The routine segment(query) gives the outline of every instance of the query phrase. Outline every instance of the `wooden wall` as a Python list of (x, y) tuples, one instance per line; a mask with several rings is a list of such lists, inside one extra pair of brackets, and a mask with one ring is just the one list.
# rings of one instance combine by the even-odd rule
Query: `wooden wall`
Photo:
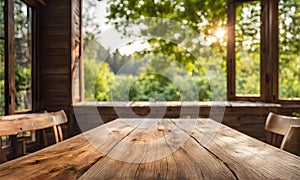
[[(39, 104), (40, 110), (45, 110), (52, 111), (62, 109), (68, 109), (72, 104), (75, 97), (80, 101), (79, 87), (76, 82), (80, 81), (75, 79), (79, 77), (79, 67), (78, 63), (80, 62), (81, 54), (81, 0), (45, 0), (46, 6), (41, 6), (39, 13), (39, 20), (40, 24), (39, 31), (39, 98), (40, 96)], [(72, 90), (75, 85), (77, 87), (77, 91)]]
[[(205, 117), (209, 117), (211, 110), (211, 102), (188, 102), (183, 105), (179, 102), (172, 102), (152, 104), (150, 109), (148, 102), (139, 102), (131, 103), (121, 102), (117, 103), (107, 102), (98, 102), (96, 103), (80, 103), (74, 106), (74, 115), (73, 117), (79, 125), (73, 126), (73, 132), (79, 133), (87, 130), (120, 117), (133, 117), (137, 115), (128, 112), (132, 111), (141, 116), (147, 116), (152, 111), (156, 111), (156, 113), (161, 114), (161, 111), (166, 112), (162, 115), (166, 118), (177, 118), (181, 115), (183, 117), (191, 117), (196, 116)], [(271, 112), (287, 115), (292, 115), (292, 112), (299, 111), (299, 106), (285, 106), (278, 104), (262, 103), (240, 102), (227, 102), (221, 104), (225, 105), (224, 117), (221, 109), (215, 113), (211, 118), (222, 118), (222, 121), (222, 123), (260, 140), (265, 141), (266, 135), (264, 128), (265, 123), (268, 113)]]
[[(82, 94), (82, 86), (80, 82), (82, 81), (81, 68), (83, 68), (81, 58), (82, 51), (81, 12), (82, 0), (45, 0), (45, 4), (39, 8), (38, 51), (38, 72), (37, 81), (38, 93), (37, 110), (40, 111), (55, 111), (63, 109), (69, 114), (70, 114), (72, 104), (81, 100)], [(74, 123), (71, 118), (68, 119), (72, 120), (64, 128), (64, 133), (66, 137), (73, 135), (71, 130)]]

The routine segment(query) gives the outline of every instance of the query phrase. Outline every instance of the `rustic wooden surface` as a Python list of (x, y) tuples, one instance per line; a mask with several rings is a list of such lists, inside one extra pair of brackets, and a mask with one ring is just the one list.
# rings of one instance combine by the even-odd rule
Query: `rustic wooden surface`
[[(219, 131), (215, 134), (214, 128), (220, 126), (217, 122), (207, 119), (198, 119), (195, 128), (191, 134), (180, 124), (178, 119), (168, 119), (162, 123), (154, 125), (150, 128), (136, 128), (109, 151), (108, 156), (103, 157), (85, 173), (79, 179), (101, 178), (106, 179), (300, 179), (300, 158), (275, 148), (232, 129), (221, 124)], [(174, 148), (181, 140), (178, 140), (186, 134), (188, 137), (178, 149)], [(156, 142), (161, 138), (165, 139), (155, 146), (150, 143)], [(122, 129), (115, 128), (110, 132), (120, 132)], [(166, 151), (166, 157), (162, 156)], [(121, 143), (125, 141), (131, 143)], [(165, 138), (171, 135), (171, 138)], [(126, 122), (128, 120), (122, 119)], [(186, 121), (192, 121), (187, 119)]]
[[(92, 178), (105, 179), (219, 179), (300, 179), (300, 157), (291, 154), (266, 144), (209, 119), (186, 120), (194, 127), (192, 133), (181, 119), (166, 119), (162, 122), (153, 122), (149, 119), (118, 119), (84, 133), (42, 150), (23, 157), (0, 165), (0, 179), (78, 179), (88, 179)], [(219, 127), (216, 135), (213, 127)]]

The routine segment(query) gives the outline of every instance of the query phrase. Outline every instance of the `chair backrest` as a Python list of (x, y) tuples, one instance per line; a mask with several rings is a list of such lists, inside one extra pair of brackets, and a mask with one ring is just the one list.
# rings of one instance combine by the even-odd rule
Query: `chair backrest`
[(284, 137), (280, 148), (284, 150), (292, 153), (296, 155), (300, 156), (300, 125), (291, 125), (287, 133)]
[(290, 126), (293, 125), (300, 125), (300, 118), (288, 116), (286, 116), (275, 114), (271, 112), (270, 112), (267, 118), (265, 125), (265, 130), (272, 133), (272, 137), (271, 144), (275, 145), (276, 143), (276, 135), (279, 135), (284, 136), (288, 131)]
[(67, 118), (65, 112), (62, 110), (60, 111), (48, 113), (35, 113), (16, 115), (1, 116), (0, 119), (0, 136), (15, 135), (22, 132), (37, 130), (56, 126), (67, 122)]
[[(1, 136), (16, 135), (19, 133), (29, 131), (39, 130), (43, 129), (44, 141), (46, 147), (48, 145), (46, 137), (45, 130), (47, 128), (53, 128), (53, 131), (56, 144), (57, 143), (63, 140), (63, 135), (62, 130), (60, 125), (66, 123), (67, 123), (68, 120), (66, 115), (64, 111), (62, 110), (56, 112), (42, 113), (34, 113), (15, 115), (0, 116), (0, 139), (2, 137)], [(5, 156), (2, 151), (2, 144), (0, 141), (0, 163), (5, 161), (7, 160)], [(24, 141), (23, 144), (23, 154), (26, 150), (26, 141)]]

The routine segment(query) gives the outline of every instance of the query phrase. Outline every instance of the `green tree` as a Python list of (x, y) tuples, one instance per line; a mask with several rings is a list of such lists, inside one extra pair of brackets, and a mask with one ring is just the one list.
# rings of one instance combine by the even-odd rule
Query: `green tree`
[(95, 101), (96, 99), (95, 90), (96, 78), (98, 74), (100, 65), (97, 63), (95, 59), (84, 59), (84, 74), (85, 96), (85, 100), (90, 101)]
[[(226, 23), (226, 1), (211, 1), (207, 0), (203, 1), (167, 0), (145, 1), (126, 0), (124, 1), (113, 0), (107, 1), (109, 14), (107, 17), (107, 23), (113, 24), (117, 30), (125, 36), (136, 36), (137, 31), (132, 31), (132, 27), (139, 25), (147, 26), (147, 28), (141, 30), (139, 36), (148, 36), (153, 37), (146, 41), (150, 44), (151, 48), (140, 53), (145, 56), (154, 54), (155, 58), (150, 59), (150, 63), (140, 71), (142, 72), (148, 72), (150, 71), (159, 72), (175, 62), (183, 65), (190, 75), (201, 76), (213, 76), (210, 78), (219, 78), (213, 74), (218, 74), (225, 78), (226, 74), (226, 42), (225, 37), (216, 38), (216, 31), (225, 27)], [(207, 82), (198, 81), (207, 84), (200, 87), (213, 86), (211, 89), (220, 90), (219, 99), (225, 100), (226, 94), (226, 82), (222, 81), (222, 83), (208, 82), (208, 77), (203, 79), (207, 79)], [(161, 56), (164, 56), (165, 61), (157, 61)], [(212, 99), (206, 97), (208, 94), (213, 95), (212, 93), (207, 93), (202, 99)], [(219, 70), (215, 66), (221, 66)], [(176, 71), (181, 71), (179, 67)], [(194, 55), (198, 56), (195, 59)]]
[(106, 63), (102, 63), (99, 70), (98, 75), (96, 78), (95, 87), (95, 97), (97, 101), (110, 101), (111, 99), (111, 92), (112, 86), (114, 79), (114, 75), (110, 70), (109, 65)]
[(284, 98), (300, 98), (300, 75), (299, 71), (300, 67), (300, 53), (299, 55), (300, 47), (300, 34), (299, 36), (300, 28), (300, 2), (297, 0), (291, 0), (287, 1), (281, 0), (279, 2), (279, 64), (279, 97)]
[(95, 15), (96, 9), (95, 10), (96, 5), (96, 1), (92, 0), (84, 0), (83, 3), (83, 12), (82, 16), (83, 18), (84, 44), (84, 48), (90, 44), (90, 41), (92, 41), (96, 39), (98, 34), (101, 33), (99, 25), (97, 22), (96, 13)]
[[(139, 25), (147, 27), (140, 30), (138, 36), (153, 37), (147, 40), (151, 47), (139, 53), (143, 56), (150, 56), (149, 62), (146, 66), (139, 69), (139, 73), (155, 72), (159, 72), (165, 69), (169, 65), (174, 65), (174, 61), (182, 64), (188, 70), (188, 74), (195, 79), (199, 92), (199, 100), (225, 100), (226, 96), (226, 37), (217, 37), (216, 31), (226, 27), (226, 1), (194, 0), (148, 0), (144, 1), (128, 0), (107, 0), (108, 10), (107, 22), (113, 25), (121, 33), (125, 36), (136, 36), (137, 32), (132, 30), (133, 25)], [(238, 94), (260, 94), (260, 28), (261, 24), (260, 17), (261, 9), (260, 2), (252, 2), (239, 3), (236, 10), (237, 17), (236, 18), (236, 88)], [(299, 32), (300, 28), (299, 14), (300, 10), (299, 5), (299, 1), (295, 0), (287, 1), (279, 0), (279, 29), (280, 33), (279, 38), (279, 59), (280, 67), (279, 72), (280, 76), (279, 81), (279, 93), (281, 97), (300, 97), (299, 51), (300, 47), (299, 43), (300, 39)], [(125, 62), (117, 53), (112, 62), (117, 68), (115, 69), (111, 66), (114, 72)], [(161, 56), (165, 56), (164, 61), (157, 61)], [(139, 81), (149, 81), (145, 78), (140, 78)], [(173, 20), (181, 25), (174, 26)], [(152, 77), (152, 80), (158, 80), (158, 77)], [(221, 65), (221, 72), (216, 68)], [(144, 86), (144, 84), (135, 82), (138, 85)], [(181, 80), (188, 77), (180, 76)], [(196, 33), (192, 32), (190, 29), (194, 30)], [(181, 71), (179, 67), (176, 71)], [(193, 55), (197, 55), (196, 59)]]

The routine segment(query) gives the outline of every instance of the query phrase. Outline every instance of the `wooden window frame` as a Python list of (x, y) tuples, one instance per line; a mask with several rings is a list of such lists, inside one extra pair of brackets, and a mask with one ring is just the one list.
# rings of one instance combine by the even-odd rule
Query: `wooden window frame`
[[(266, 99), (266, 89), (265, 91), (266, 78), (264, 78), (266, 73), (265, 70), (265, 54), (264, 43), (266, 39), (265, 38), (264, 33), (266, 28), (266, 24), (264, 23), (265, 9), (262, 8), (261, 15), (261, 28), (260, 35), (261, 33), (260, 48), (260, 96), (237, 96), (236, 93), (236, 65), (235, 38), (235, 29), (236, 11), (237, 3), (244, 3), (254, 1), (252, 0), (228, 0), (227, 2), (228, 8), (227, 12), (228, 24), (228, 34), (227, 57), (227, 99), (230, 101), (241, 100), (241, 101), (245, 100), (256, 101), (265, 101)], [(260, 1), (263, 8), (263, 2), (264, 0)]]
[(5, 0), (4, 13), (4, 17), (5, 29), (4, 33), (5, 41), (5, 61), (4, 59), (5, 65), (5, 115), (13, 114), (33, 112), (37, 109), (37, 104), (34, 102), (37, 102), (37, 77), (39, 76), (35, 76), (37, 68), (37, 42), (37, 11), (38, 1), (32, 0), (21, 0), (33, 9), (33, 14), (32, 21), (33, 19), (32, 28), (33, 32), (32, 33), (32, 70), (31, 74), (32, 80), (31, 78), (32, 83), (31, 87), (32, 95), (32, 105), (31, 109), (25, 110), (15, 110), (15, 87), (16, 89), (15, 80), (15, 70), (14, 63), (15, 59), (14, 40), (14, 8), (15, 0)]
[(227, 99), (231, 101), (241, 100), (256, 101), (270, 102), (281, 103), (300, 103), (300, 100), (291, 100), (279, 99), (279, 88), (278, 83), (279, 75), (278, 71), (279, 67), (279, 59), (278, 57), (279, 45), (278, 34), (279, 36), (278, 17), (278, 0), (260, 0), (262, 8), (261, 15), (261, 37), (260, 70), (260, 97), (243, 96), (245, 97), (236, 96), (236, 76), (235, 41), (235, 15), (236, 3), (254, 1), (252, 0), (227, 0), (228, 10), (227, 9), (228, 25), (228, 35), (227, 58)]

